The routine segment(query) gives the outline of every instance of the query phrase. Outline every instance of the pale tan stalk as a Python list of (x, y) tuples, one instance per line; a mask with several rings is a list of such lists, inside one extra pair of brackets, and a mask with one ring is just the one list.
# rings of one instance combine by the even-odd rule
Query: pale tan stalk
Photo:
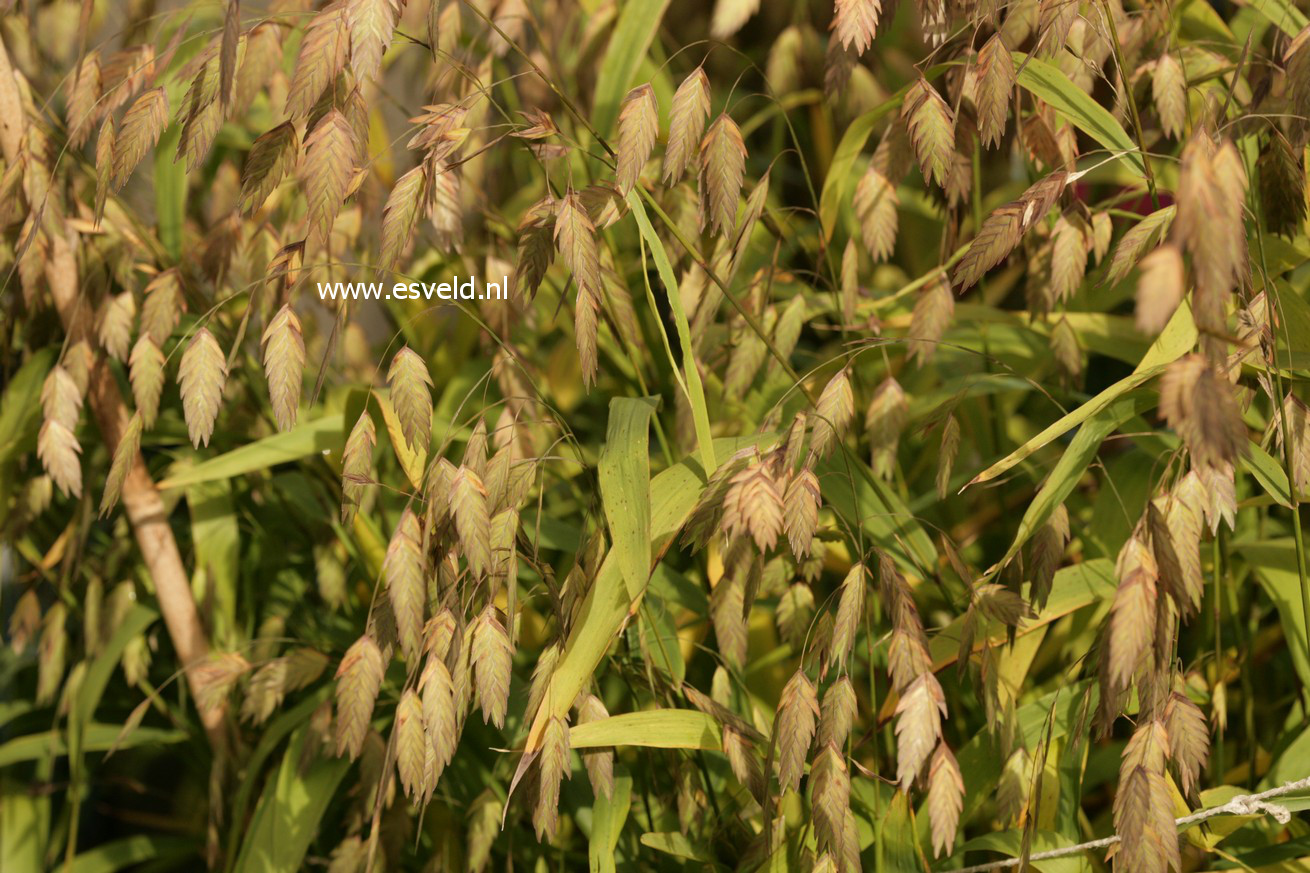
[[(190, 587), (189, 579), (167, 517), (164, 504), (138, 451), (123, 484), (121, 500), (154, 583), (167, 630), (182, 664), (188, 669), (188, 681), (196, 692), (195, 677), (190, 668), (200, 665), (208, 656), (208, 643)], [(72, 346), (79, 338), (91, 335), (90, 308), (80, 306), (76, 232), (68, 231), (66, 236), (53, 235), (50, 241), (50, 258), (46, 272), (52, 297)], [(105, 359), (99, 358), (89, 370), (88, 391), (90, 405), (111, 455), (114, 451), (129, 420), (128, 410)], [(9, 164), (21, 154), (24, 133), (23, 110), (15, 75), (2, 41), (0, 41), (0, 150)], [(212, 748), (217, 752), (225, 747), (225, 704), (199, 714)]]
[[(193, 667), (201, 666), (209, 654), (209, 646), (190, 587), (189, 578), (168, 520), (167, 511), (142, 457), (138, 451), (123, 484), (121, 500), (154, 585), (169, 636), (187, 675), (193, 694), (198, 691)], [(71, 230), (66, 237), (55, 237), (51, 241), (47, 280), (57, 309), (72, 344), (89, 332), (89, 309), (79, 306), (76, 236)], [(89, 371), (88, 401), (110, 453), (116, 449), (130, 416), (106, 359), (99, 357)], [(209, 710), (200, 709), (200, 717), (212, 748), (217, 752), (225, 747), (225, 702)]]

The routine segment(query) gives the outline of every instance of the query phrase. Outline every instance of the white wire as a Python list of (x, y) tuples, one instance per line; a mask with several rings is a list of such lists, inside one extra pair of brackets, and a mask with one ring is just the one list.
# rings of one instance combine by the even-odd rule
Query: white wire
[[(1310, 788), (1310, 778), (1304, 778), (1257, 794), (1236, 796), (1225, 804), (1204, 810), (1176, 819), (1175, 824), (1180, 827), (1189, 825), (1222, 815), (1251, 815), (1268, 814), (1284, 825), (1290, 821), (1291, 813), (1286, 807), (1266, 802), (1268, 799)], [(1085, 843), (1031, 854), (1026, 860), (1030, 862), (1064, 857), (1093, 849), (1105, 848), (1120, 841), (1120, 837), (1115, 835)], [(952, 873), (984, 873), (988, 871), (1021, 866), (1025, 858), (1010, 858), (963, 868)]]

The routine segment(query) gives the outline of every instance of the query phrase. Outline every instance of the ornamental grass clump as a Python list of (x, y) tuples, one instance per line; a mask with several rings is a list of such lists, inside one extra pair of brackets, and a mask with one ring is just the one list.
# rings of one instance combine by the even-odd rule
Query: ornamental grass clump
[(1310, 271), (1305, 150), (1310, 136), (1310, 22), (1296, 3), (1070, 2), (563, 0), (0, 1), (0, 624), (0, 870), (11, 871), (733, 871), (1295, 870), (1310, 862), (1310, 830), (1298, 812), (1310, 787), (1310, 579), (1300, 508), (1310, 486)]

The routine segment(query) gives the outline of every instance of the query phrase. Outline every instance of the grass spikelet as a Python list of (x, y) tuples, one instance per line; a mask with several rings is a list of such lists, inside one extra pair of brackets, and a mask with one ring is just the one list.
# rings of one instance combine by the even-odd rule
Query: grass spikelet
[(556, 204), (552, 199), (537, 204), (526, 212), (518, 228), (519, 237), (514, 279), (516, 293), (529, 300), (534, 297), (553, 259), (555, 250), (554, 237), (554, 227)]
[(134, 402), (146, 430), (152, 428), (155, 423), (165, 378), (164, 368), (165, 360), (163, 354), (151, 338), (143, 333), (133, 347), (129, 360), (129, 370)]
[(841, 858), (845, 853), (843, 848), (846, 838), (845, 818), (849, 808), (850, 790), (850, 775), (846, 764), (839, 750), (831, 744), (820, 747), (812, 763), (811, 774), (812, 806), (816, 837), (820, 848)]
[(1065, 0), (1039, 0), (1036, 27), (1039, 40), (1038, 55), (1045, 57), (1055, 57), (1068, 40), (1073, 26), (1078, 17), (1078, 6)]
[(298, 118), (309, 114), (329, 84), (344, 68), (350, 44), (350, 33), (341, 0), (337, 0), (312, 17), (301, 41), (297, 62), (286, 101), (286, 113), (293, 118)]
[(844, 667), (846, 660), (850, 655), (864, 615), (865, 605), (866, 570), (862, 564), (856, 563), (851, 568), (842, 584), (829, 647), (829, 660), (837, 663), (839, 668)]
[(410, 799), (417, 799), (423, 794), (426, 751), (427, 747), (422, 706), (418, 694), (412, 689), (406, 689), (397, 705), (392, 740), (395, 750), (397, 771), (404, 792)]
[(711, 36), (718, 40), (726, 40), (739, 31), (751, 17), (759, 11), (762, 0), (716, 0), (710, 26)]
[(1196, 476), (1188, 476), (1179, 481), (1164, 511), (1164, 529), (1152, 532), (1153, 545), (1157, 536), (1166, 537), (1177, 564), (1178, 578), (1171, 592), (1184, 618), (1195, 615), (1200, 607), (1205, 583), (1200, 556), (1203, 516), (1200, 506), (1201, 497), (1195, 490), (1200, 482)]
[(1203, 330), (1225, 331), (1227, 301), (1233, 289), (1243, 278), (1247, 269), (1246, 233), (1243, 218), (1246, 184), (1246, 174), (1241, 160), (1231, 142), (1215, 143), (1204, 130), (1194, 133), (1183, 149), (1177, 196), (1178, 210), (1174, 230), (1190, 258), (1195, 288), (1193, 311), (1197, 326)]
[(854, 415), (854, 396), (847, 369), (843, 368), (828, 381), (816, 404), (811, 439), (811, 453), (817, 457), (825, 457), (843, 436)]
[(238, 52), (241, 34), (241, 19), (240, 0), (227, 0), (219, 60), (219, 100), (224, 107), (229, 106), (232, 100), (237, 74)]
[(299, 135), (293, 122), (285, 122), (258, 137), (252, 145), (242, 170), (241, 209), (247, 214), (251, 214), (260, 208), (298, 161), (300, 146)]
[(391, 43), (397, 22), (398, 13), (403, 9), (404, 3), (397, 0), (348, 0), (345, 9), (345, 16), (350, 36), (350, 61), (357, 80), (362, 81), (376, 76), (381, 68), (381, 61)]
[(765, 776), (754, 743), (744, 732), (728, 724), (724, 724), (722, 730), (722, 747), (731, 769), (738, 782), (746, 788), (757, 802), (761, 801), (766, 785)]
[(465, 467), (460, 467), (451, 481), (451, 513), (454, 517), (461, 550), (469, 565), (470, 571), (479, 576), (487, 572), (491, 564), (491, 525), (485, 485), (476, 473)]
[(598, 322), (601, 305), (599, 294), (587, 286), (580, 286), (575, 305), (575, 337), (585, 385), (592, 386), (598, 378)]
[(54, 702), (64, 676), (68, 645), (65, 629), (67, 624), (68, 606), (61, 601), (57, 601), (47, 610), (42, 622), (42, 629), (37, 652), (37, 682), (34, 696), (39, 705), (48, 705)]
[(907, 337), (910, 347), (909, 356), (914, 359), (922, 366), (932, 359), (954, 315), (955, 302), (950, 282), (944, 272), (939, 272), (920, 289), (913, 311)]
[(233, 652), (214, 652), (205, 661), (190, 670), (191, 683), (196, 695), (197, 707), (203, 712), (213, 712), (221, 708), (237, 682), (250, 668), (250, 664), (240, 654)]
[(1278, 129), (1272, 129), (1257, 162), (1257, 171), (1260, 184), (1260, 202), (1266, 224), (1271, 232), (1294, 236), (1304, 221), (1307, 213), (1305, 168), (1303, 162), (1303, 149), (1297, 149)]
[(1169, 757), (1173, 761), (1180, 778), (1182, 790), (1185, 796), (1195, 798), (1199, 785), (1199, 778), (1209, 759), (1210, 745), (1208, 724), (1201, 709), (1183, 693), (1173, 692), (1164, 708), (1163, 719), (1169, 740)]
[(894, 252), (898, 228), (898, 216), (899, 198), (893, 185), (872, 163), (857, 185), (853, 202), (856, 215), (860, 223), (862, 243), (875, 261), (887, 260)]
[(1181, 251), (1175, 246), (1168, 244), (1158, 247), (1139, 262), (1140, 272), (1137, 289), (1136, 324), (1139, 331), (1149, 335), (1157, 334), (1164, 328), (1182, 300), (1185, 291), (1184, 266)]
[(816, 690), (804, 672), (797, 670), (784, 688), (780, 699), (777, 718), (778, 768), (778, 781), (783, 790), (797, 790), (803, 773), (804, 763), (814, 736), (816, 724), (820, 711)]
[(206, 328), (201, 328), (193, 336), (182, 357), (178, 379), (189, 436), (194, 446), (207, 445), (213, 433), (215, 420), (221, 404), (223, 391), (227, 376), (227, 367), (225, 357), (217, 341)]
[(779, 33), (770, 45), (765, 67), (765, 78), (774, 94), (786, 93), (799, 87), (805, 50), (804, 35), (800, 27), (790, 24)]
[(457, 469), (450, 461), (440, 457), (429, 469), (425, 489), (425, 497), (427, 501), (426, 516), (429, 527), (435, 529), (449, 518), (453, 485)]
[(747, 152), (740, 128), (731, 117), (723, 112), (711, 125), (700, 146), (701, 156), (700, 188), (702, 212), (702, 226), (727, 237), (731, 236), (735, 227), (737, 207), (743, 182)]
[(1109, 282), (1117, 282), (1125, 279), (1146, 253), (1155, 248), (1168, 232), (1173, 222), (1177, 207), (1171, 205), (1156, 211), (1142, 219), (1123, 235), (1113, 254), (1107, 276)]
[(874, 397), (869, 402), (869, 409), (865, 409), (865, 433), (869, 439), (872, 467), (879, 476), (891, 476), (896, 464), (896, 447), (909, 412), (909, 402), (904, 390), (894, 376), (889, 376), (874, 390)]
[(326, 667), (328, 662), (327, 656), (315, 650), (301, 647), (284, 656), (276, 658), (259, 668), (251, 678), (242, 701), (241, 716), (243, 720), (258, 724), (265, 722), (282, 702), (285, 695), (305, 687), (317, 679)]
[(300, 170), (302, 188), (306, 193), (307, 204), (306, 221), (311, 235), (320, 240), (326, 240), (347, 195), (357, 159), (355, 137), (352, 127), (341, 111), (333, 108), (326, 113), (306, 136)]
[(1146, 529), (1151, 550), (1157, 564), (1159, 589), (1173, 599), (1183, 612), (1190, 608), (1182, 561), (1167, 524), (1167, 515), (1172, 499), (1168, 494), (1156, 497), (1147, 504), (1145, 514)]
[(286, 658), (275, 658), (255, 671), (246, 688), (242, 701), (240, 713), (242, 720), (257, 725), (264, 723), (282, 700), (287, 664)]
[(185, 159), (186, 168), (190, 171), (198, 167), (207, 155), (223, 121), (223, 106), (219, 100), (220, 76), (218, 59), (211, 51), (205, 54), (207, 59), (196, 75), (184, 98), (182, 111), (183, 123), (176, 155), (177, 160)]
[(99, 514), (102, 518), (107, 515), (117, 503), (121, 494), (123, 485), (139, 451), (142, 429), (142, 420), (140, 414), (133, 414), (122, 432), (113, 453), (113, 457), (100, 504)]
[(353, 521), (373, 474), (373, 453), (376, 442), (376, 428), (367, 410), (360, 415), (347, 439), (342, 456), (342, 485), (343, 497), (341, 518), (344, 525)]
[(1248, 440), (1246, 428), (1231, 384), (1220, 376), (1203, 356), (1193, 353), (1170, 364), (1160, 382), (1160, 411), (1162, 416), (1178, 433), (1198, 463), (1209, 466), (1221, 463), (1231, 464), (1246, 452)]
[(858, 55), (863, 53), (871, 46), (876, 35), (878, 22), (882, 12), (882, 0), (836, 0), (832, 26), (834, 35), (844, 48), (852, 50)]
[(1033, 608), (1040, 611), (1047, 603), (1055, 573), (1063, 559), (1071, 535), (1068, 512), (1062, 503), (1052, 511), (1050, 516), (1034, 535), (1029, 562), (1031, 584), (1029, 598)]
[(283, 306), (269, 323), (261, 338), (264, 351), (264, 365), (274, 416), (280, 430), (289, 430), (295, 425), (301, 392), (305, 359), (305, 348), (299, 319), (289, 305)]
[(494, 724), (498, 728), (503, 728), (507, 710), (513, 649), (507, 631), (497, 616), (494, 606), (488, 605), (481, 613), (472, 632), (471, 662), (474, 670), (478, 700), (485, 722)]
[(432, 400), (430, 390), (433, 384), (427, 365), (418, 354), (407, 346), (396, 353), (387, 374), (391, 400), (401, 425), (402, 433), (407, 445), (417, 451), (426, 451), (430, 443), (432, 422)]
[(907, 791), (936, 747), (941, 736), (941, 720), (946, 714), (945, 699), (940, 685), (932, 671), (925, 671), (905, 688), (896, 706), (897, 768), (897, 781), (902, 789)]
[(1113, 812), (1115, 830), (1122, 842), (1116, 855), (1116, 867), (1123, 865), (1124, 869), (1149, 873), (1166, 873), (1170, 869), (1181, 869), (1177, 832), (1174, 822), (1171, 794), (1164, 772), (1164, 762), (1169, 740), (1164, 726), (1157, 720), (1143, 722), (1134, 733), (1124, 750), (1121, 763), (1119, 785), (1115, 795)]
[(1069, 381), (1076, 381), (1081, 375), (1083, 367), (1083, 354), (1077, 333), (1066, 316), (1061, 316), (1052, 327), (1049, 342), (1052, 356)]
[(1180, 138), (1184, 130), (1187, 113), (1186, 79), (1182, 67), (1173, 54), (1165, 52), (1155, 63), (1152, 73), (1152, 94), (1164, 134), (1174, 139)]
[(538, 787), (538, 796), (533, 812), (533, 819), (538, 839), (553, 840), (558, 826), (558, 811), (561, 783), (564, 777), (571, 778), (570, 763), (569, 731), (567, 723), (561, 717), (551, 717), (543, 736), (539, 760)]
[[(613, 772), (614, 750), (605, 748), (587, 750), (581, 754), (595, 797), (612, 797), (614, 789), (614, 777)], [(610, 715), (601, 700), (593, 694), (586, 694), (578, 707), (578, 725), (606, 719)]]
[(616, 184), (611, 182), (605, 182), (587, 186), (577, 194), (597, 230), (602, 230), (611, 226), (620, 220), (626, 213), (626, 203)]
[(56, 422), (70, 430), (75, 429), (80, 418), (83, 403), (82, 392), (77, 383), (66, 367), (62, 365), (57, 365), (50, 370), (43, 383), (40, 398), (44, 420)]
[(635, 185), (651, 154), (658, 134), (658, 105), (653, 87), (648, 82), (631, 90), (623, 100), (618, 119), (619, 136), (616, 180), (621, 194), (626, 195)]
[(145, 287), (140, 326), (142, 334), (149, 336), (155, 345), (162, 349), (178, 324), (182, 313), (185, 309), (179, 275), (176, 269), (168, 269), (159, 274)]
[(945, 500), (949, 492), (949, 487), (952, 469), (959, 450), (961, 435), (960, 426), (957, 418), (953, 415), (948, 415), (943, 425), (938, 460), (938, 467), (936, 483), (938, 498)]
[(229, 117), (242, 117), (272, 77), (281, 71), (283, 56), (279, 22), (266, 21), (256, 25), (247, 32), (245, 40), (245, 49), (238, 66)]
[(463, 243), (464, 221), (461, 174), (458, 168), (442, 164), (430, 169), (431, 211), (429, 222), (434, 232), (432, 239), (437, 250), (448, 253), (458, 252)]
[(44, 469), (54, 483), (67, 496), (80, 498), (82, 491), (82, 474), (79, 456), (81, 448), (73, 431), (57, 420), (47, 418), (39, 431), (37, 441), (37, 455)]
[(459, 721), (457, 717), (453, 681), (445, 662), (435, 652), (427, 658), (419, 683), (424, 723), (428, 741), (434, 752), (434, 779), (438, 779), (441, 773), (454, 756), (459, 737)]
[(823, 695), (818, 731), (817, 742), (820, 747), (831, 745), (835, 748), (845, 748), (857, 711), (857, 699), (853, 684), (848, 676), (843, 675), (831, 684)]
[(534, 717), (544, 698), (560, 656), (560, 647), (558, 643), (552, 643), (543, 648), (533, 668), (528, 697), (528, 703), (525, 715), (529, 717)]
[(809, 586), (802, 583), (790, 585), (779, 599), (775, 615), (780, 636), (795, 650), (799, 651), (805, 640), (809, 625), (814, 613), (814, 596)]
[(98, 337), (101, 345), (110, 356), (116, 360), (122, 361), (127, 358), (131, 344), (132, 331), (136, 313), (135, 299), (130, 292), (124, 292), (107, 298), (99, 316)]
[(79, 149), (88, 139), (95, 119), (96, 105), (102, 94), (102, 77), (100, 55), (98, 51), (92, 50), (83, 57), (75, 74), (68, 85), (67, 109), (66, 114), (70, 148)]
[(117, 191), (123, 187), (147, 152), (154, 147), (168, 122), (168, 100), (164, 89), (158, 88), (142, 94), (124, 114), (119, 127), (113, 138), (113, 152), (110, 190)]
[(576, 192), (571, 191), (559, 202), (554, 231), (555, 240), (560, 256), (572, 273), (580, 288), (596, 291), (600, 288), (600, 262), (594, 226)]
[(421, 548), (421, 533), (417, 517), (411, 510), (405, 509), (390, 541), (383, 564), (383, 570), (399, 640), (406, 659), (412, 662), (417, 658), (421, 647), (426, 595)]
[(393, 270), (399, 263), (411, 240), (418, 223), (424, 215), (428, 196), (427, 163), (423, 162), (405, 173), (396, 183), (388, 197), (383, 213), (381, 252), (379, 259), (379, 269), (384, 272)]
[(961, 292), (972, 286), (988, 271), (1006, 259), (1029, 229), (1044, 218), (1061, 194), (1070, 177), (1061, 169), (1033, 184), (1017, 199), (1000, 207), (987, 217), (954, 272), (953, 280)]
[[(515, 546), (515, 540), (519, 526), (519, 513), (513, 509), (504, 509), (490, 519), (489, 572), (496, 586), (513, 582), (517, 577), (517, 552)], [(495, 502), (489, 498), (489, 505)]]
[(843, 251), (840, 272), (840, 280), (843, 321), (848, 324), (854, 323), (860, 296), (859, 272), (860, 268), (860, 250), (856, 243), (856, 238), (853, 236), (848, 239)]
[(717, 584), (711, 595), (710, 610), (716, 641), (725, 662), (738, 669), (744, 667), (748, 649), (747, 625), (744, 618), (745, 606), (745, 580), (739, 564)]
[(1090, 233), (1084, 222), (1073, 213), (1066, 213), (1059, 216), (1052, 234), (1049, 292), (1059, 302), (1067, 301), (1081, 285), (1087, 268), (1090, 245)]
[(941, 187), (945, 187), (953, 159), (955, 134), (955, 119), (951, 108), (926, 79), (920, 78), (910, 86), (902, 105), (901, 117), (908, 129), (911, 142), (925, 180), (934, 182)]
[(762, 553), (772, 549), (783, 526), (783, 503), (768, 465), (762, 462), (756, 462), (743, 469), (733, 478), (724, 501), (723, 526), (730, 536), (750, 535)]
[(373, 637), (366, 634), (358, 639), (347, 651), (336, 673), (336, 717), (334, 721), (336, 754), (340, 756), (347, 753), (352, 760), (359, 757), (370, 725), (372, 714), (385, 670), (382, 653)]
[(108, 195), (111, 189), (117, 133), (113, 116), (105, 118), (97, 137), (95, 156), (96, 178), (95, 213), (97, 225), (103, 215)]
[(797, 559), (801, 560), (809, 555), (815, 532), (818, 526), (818, 517), (821, 504), (821, 493), (818, 480), (812, 470), (805, 468), (792, 476), (788, 482), (783, 500), (783, 511), (784, 525), (789, 545)]
[(1294, 38), (1287, 43), (1283, 52), (1283, 59), (1293, 111), (1303, 117), (1310, 115), (1310, 52), (1305, 48), (1310, 41), (1310, 26), (1306, 26), (1299, 31)]
[(938, 743), (930, 764), (927, 804), (930, 817), (934, 857), (946, 856), (954, 845), (961, 813), (963, 809), (964, 783), (958, 763), (946, 743), (942, 741)]
[(708, 119), (711, 107), (710, 83), (702, 67), (698, 67), (684, 79), (675, 93), (672, 103), (668, 141), (664, 157), (663, 176), (666, 184), (675, 184), (680, 181), (688, 166), (694, 162)]
[(1112, 608), (1109, 636), (1109, 677), (1117, 688), (1127, 688), (1143, 658), (1150, 649), (1154, 636), (1157, 601), (1158, 568), (1153, 554), (1138, 538), (1133, 537), (1125, 545), (1119, 555), (1117, 568), (1119, 583)]
[(1012, 94), (1016, 79), (1016, 73), (1010, 52), (1003, 42), (1000, 33), (995, 33), (979, 50), (976, 69), (977, 79), (976, 101), (978, 116), (978, 128), (980, 141), (984, 147), (998, 146), (1003, 138), (1008, 118)]
[[(1278, 415), (1286, 417), (1286, 438), (1290, 443), (1292, 466), (1291, 472), (1293, 481), (1300, 494), (1310, 490), (1310, 408), (1293, 393), (1288, 392), (1284, 398)], [(1270, 427), (1280, 450), (1284, 449), (1284, 429), (1279, 418), (1275, 416)]]

